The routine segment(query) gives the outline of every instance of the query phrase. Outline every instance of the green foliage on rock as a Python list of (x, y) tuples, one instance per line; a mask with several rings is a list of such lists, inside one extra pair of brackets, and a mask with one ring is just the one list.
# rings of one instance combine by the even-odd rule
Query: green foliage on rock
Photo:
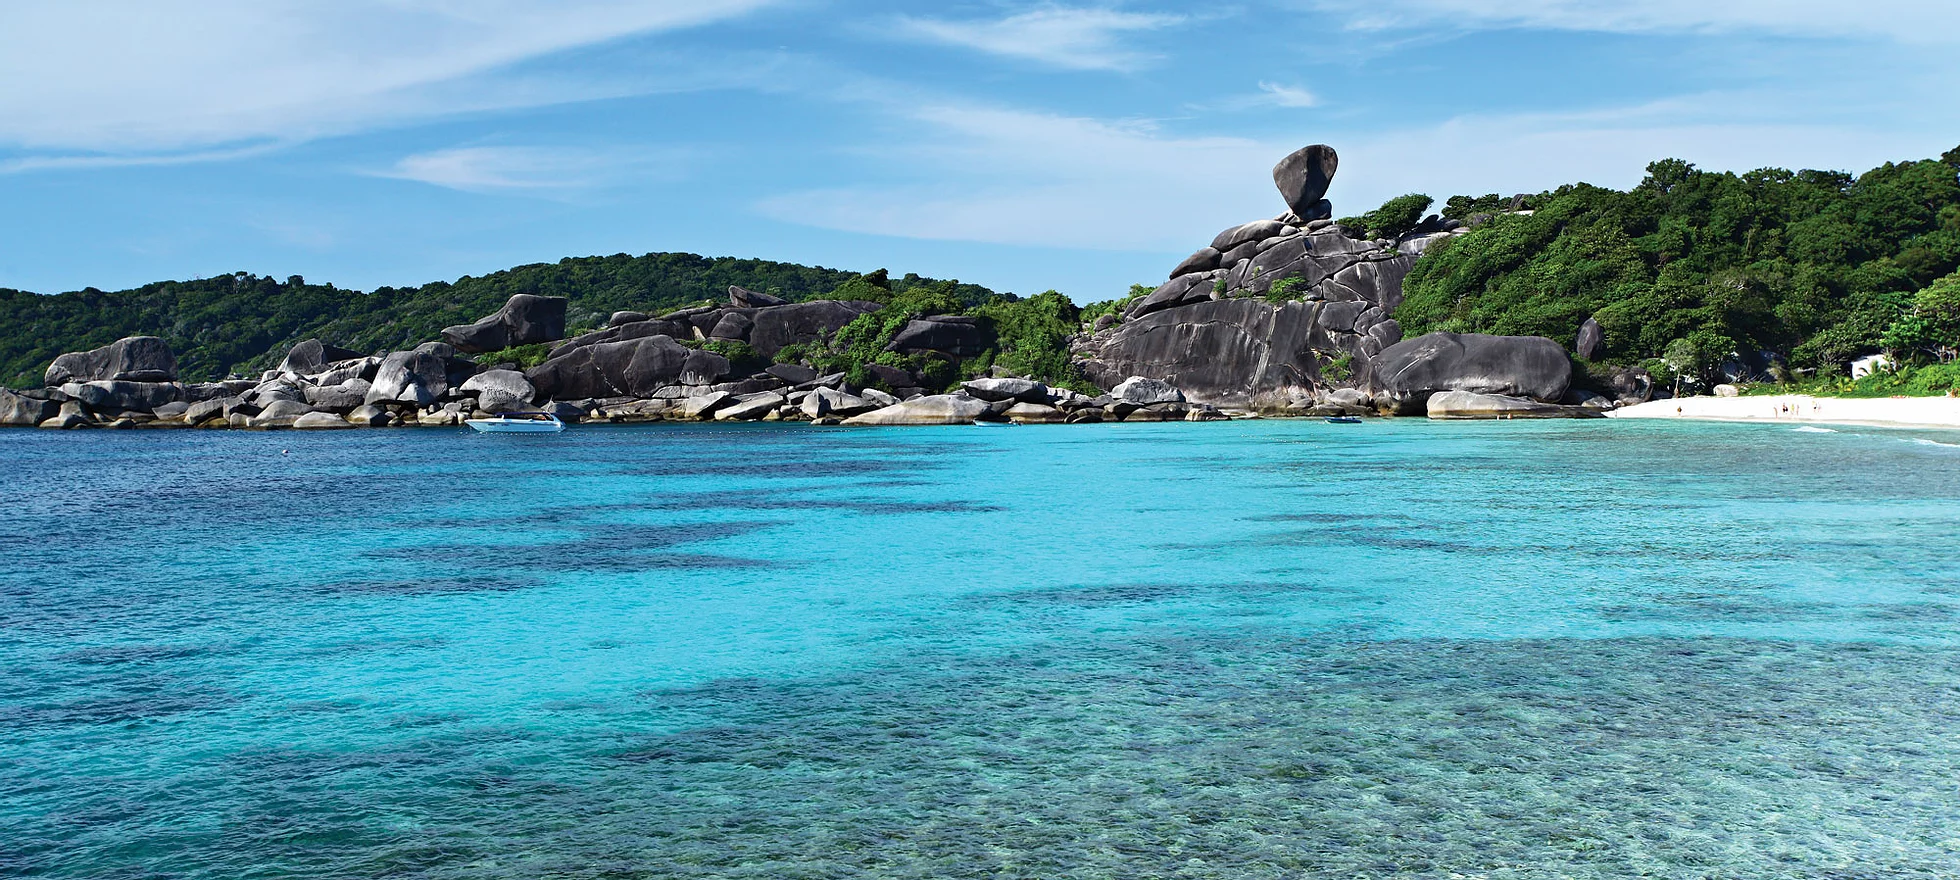
[(530, 345), (516, 346), (496, 351), (480, 353), (473, 357), (476, 363), (486, 366), (493, 366), (499, 364), (515, 364), (520, 370), (527, 370), (544, 362), (556, 343), (539, 343)]
[[(1887, 164), (1855, 178), (1838, 172), (1765, 169), (1742, 174), (1702, 171), (1679, 159), (1652, 163), (1643, 182), (1626, 192), (1578, 183), (1529, 198), (1532, 215), (1502, 214), (1468, 234), (1435, 244), (1405, 280), (1405, 300), (1396, 316), (1410, 337), (1437, 330), (1547, 336), (1570, 345), (1581, 322), (1593, 315), (1606, 333), (1605, 359), (1623, 364), (1665, 359), (1693, 375), (1735, 353), (1770, 352), (1802, 370), (1837, 365), (1885, 346), (1887, 333), (1915, 305), (1914, 293), (1960, 268), (1960, 150), (1939, 159)], [(1465, 199), (1458, 208), (1481, 207), (1482, 199)]]
[(1096, 302), (1082, 307), (1079, 314), (1081, 322), (1088, 325), (1093, 325), (1095, 321), (1105, 316), (1115, 316), (1120, 320), (1123, 314), (1132, 304), (1153, 292), (1157, 288), (1143, 284), (1133, 284), (1125, 296), (1115, 299)]
[(1909, 306), (1888, 328), (1883, 339), (1884, 346), (1902, 358), (1911, 359), (1929, 357), (1942, 361), (1952, 360), (1960, 350), (1960, 271), (1934, 282), (1914, 295)]
[(1393, 238), (1415, 229), (1420, 223), (1434, 201), (1431, 197), (1421, 194), (1409, 194), (1390, 199), (1378, 208), (1357, 217), (1342, 218), (1337, 222), (1341, 227), (1359, 238)]

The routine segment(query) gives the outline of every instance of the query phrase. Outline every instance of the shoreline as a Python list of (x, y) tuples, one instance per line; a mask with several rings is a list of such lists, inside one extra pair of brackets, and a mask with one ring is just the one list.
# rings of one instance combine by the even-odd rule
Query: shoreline
[(1658, 400), (1606, 412), (1608, 419), (1676, 419), (1708, 421), (1802, 424), (1845, 424), (1892, 428), (1960, 429), (1960, 397), (1827, 398), (1793, 394), (1787, 395), (1732, 397), (1693, 397)]

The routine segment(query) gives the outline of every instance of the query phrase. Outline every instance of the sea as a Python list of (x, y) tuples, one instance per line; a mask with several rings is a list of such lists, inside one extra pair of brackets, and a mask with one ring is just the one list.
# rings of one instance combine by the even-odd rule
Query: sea
[(861, 429), (784, 424), (585, 426), (547, 437), (423, 429), (316, 432), (0, 431), (0, 876), (48, 878), (1946, 878), (1960, 876), (1960, 432), (1645, 421), (1436, 423), (1407, 419), (1339, 425), (1308, 421)]

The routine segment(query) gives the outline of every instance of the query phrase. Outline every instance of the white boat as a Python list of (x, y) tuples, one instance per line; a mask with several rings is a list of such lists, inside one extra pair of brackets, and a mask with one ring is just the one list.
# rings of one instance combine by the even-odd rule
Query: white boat
[(500, 414), (490, 418), (466, 420), (466, 424), (477, 431), (489, 433), (554, 433), (564, 431), (565, 424), (552, 414), (540, 412), (517, 412)]

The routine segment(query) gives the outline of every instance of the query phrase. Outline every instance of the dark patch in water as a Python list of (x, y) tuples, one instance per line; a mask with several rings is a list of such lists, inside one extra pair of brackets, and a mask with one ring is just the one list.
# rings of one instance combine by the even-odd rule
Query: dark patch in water
[(146, 664), (174, 660), (201, 657), (224, 653), (224, 649), (206, 645), (117, 645), (82, 648), (59, 654), (52, 658), (56, 661), (88, 665), (115, 665), (135, 663)]
[(319, 585), (316, 589), (325, 593), (351, 595), (433, 595), (456, 593), (505, 592), (535, 587), (543, 582), (538, 580), (497, 574), (483, 575), (449, 575), (396, 580), (369, 579), (341, 581)]

